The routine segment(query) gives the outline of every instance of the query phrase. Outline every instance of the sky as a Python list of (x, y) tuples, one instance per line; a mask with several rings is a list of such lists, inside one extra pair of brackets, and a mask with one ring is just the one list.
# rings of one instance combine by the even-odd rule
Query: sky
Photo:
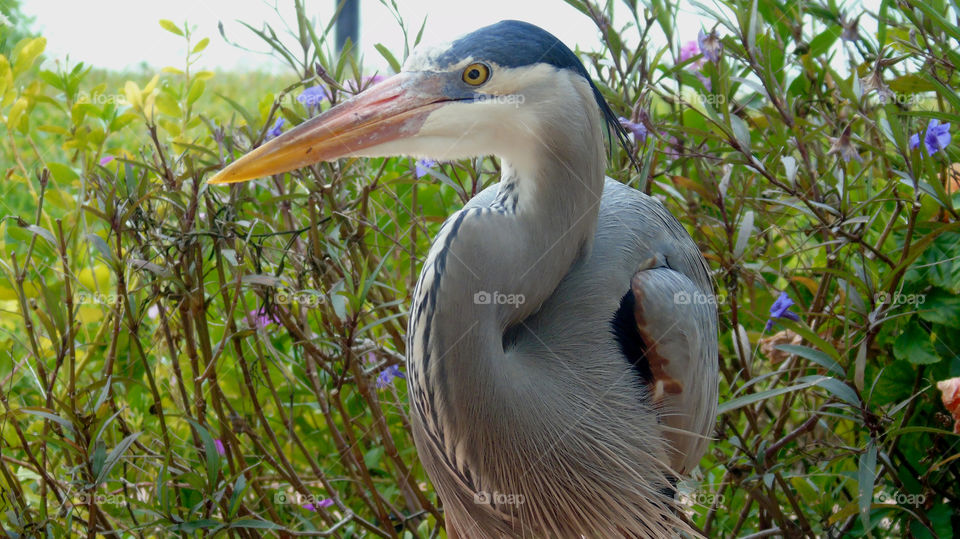
[[(245, 21), (258, 28), (266, 21), (279, 31), (284, 28), (284, 21), (294, 21), (292, 0), (170, 0), (158, 1), (136, 0), (23, 0), (22, 11), (35, 19), (32, 29), (47, 37), (47, 58), (63, 59), (69, 55), (71, 62), (83, 61), (97, 67), (115, 70), (138, 69), (143, 61), (153, 68), (184, 65), (185, 44), (182, 39), (163, 30), (158, 23), (158, 19), (168, 19), (180, 24), (187, 20), (195, 29), (196, 38), (209, 37), (210, 43), (197, 66), (204, 69), (280, 69), (277, 59), (258, 53), (267, 50), (262, 41), (237, 21)], [(424, 42), (447, 41), (461, 34), (506, 18), (525, 20), (545, 28), (573, 48), (577, 46), (584, 50), (600, 50), (598, 31), (589, 19), (561, 0), (396, 0), (401, 14), (414, 35), (426, 16)], [(361, 0), (360, 44), (368, 68), (383, 70), (387, 66), (373, 46), (381, 42), (399, 57), (403, 49), (403, 37), (394, 18), (380, 0)], [(336, 0), (304, 0), (315, 27), (325, 27), (335, 10)], [(685, 41), (695, 39), (701, 20), (688, 12), (682, 15)], [(223, 23), (227, 37), (253, 51), (237, 48), (224, 41), (217, 28), (219, 22)]]

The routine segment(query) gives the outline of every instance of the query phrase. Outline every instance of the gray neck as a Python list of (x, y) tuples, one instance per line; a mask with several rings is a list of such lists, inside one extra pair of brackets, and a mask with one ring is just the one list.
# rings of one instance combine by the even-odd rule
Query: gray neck
[[(525, 374), (504, 352), (502, 341), (505, 329), (520, 323), (540, 308), (575, 262), (589, 252), (594, 235), (603, 187), (605, 161), (599, 114), (587, 110), (582, 118), (572, 118), (568, 129), (552, 131), (537, 158), (512, 160), (505, 155), (499, 203), (461, 210), (446, 222), (429, 253), (415, 293), (408, 336), (411, 399), (428, 432), (437, 432), (445, 455), (461, 454), (469, 431), (490, 423), (483, 419), (501, 403), (517, 402), (511, 393)], [(515, 167), (517, 160), (529, 165)]]

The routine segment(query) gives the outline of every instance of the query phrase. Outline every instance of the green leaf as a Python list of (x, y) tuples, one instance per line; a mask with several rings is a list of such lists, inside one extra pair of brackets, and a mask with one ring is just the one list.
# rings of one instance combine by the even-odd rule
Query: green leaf
[(12, 73), (14, 78), (28, 70), (32, 67), (36, 59), (45, 50), (46, 42), (46, 38), (42, 37), (28, 38), (18, 43), (13, 56), (13, 66)]
[(730, 115), (730, 122), (732, 130), (743, 152), (751, 152), (751, 138), (749, 128), (743, 119), (736, 115)]
[(44, 164), (50, 171), (53, 176), (54, 180), (60, 184), (69, 184), (79, 178), (79, 174), (70, 166), (56, 162), (49, 162)]
[(241, 472), (237, 477), (233, 485), (232, 492), (228, 505), (228, 515), (231, 519), (236, 513), (236, 512), (239, 507), (239, 503), (243, 496), (246, 490), (246, 479), (244, 473)]
[(161, 27), (168, 31), (176, 35), (180, 36), (184, 36), (183, 31), (175, 24), (171, 20), (162, 19), (158, 21)]
[(956, 328), (960, 328), (960, 296), (937, 290), (925, 296), (919, 295), (917, 296), (925, 298), (924, 304), (918, 305), (920, 319), (930, 322)]
[(844, 376), (846, 371), (835, 361), (825, 353), (815, 349), (800, 345), (786, 344), (776, 346), (777, 349), (805, 358), (825, 368), (829, 371), (839, 376)]
[(920, 74), (913, 73), (909, 73), (892, 79), (888, 83), (889, 88), (896, 92), (906, 94), (914, 94), (933, 91), (936, 91), (936, 86), (929, 81), (926, 77)]
[(214, 490), (217, 483), (217, 478), (220, 468), (220, 456), (215, 441), (207, 429), (202, 425), (192, 419), (187, 418), (191, 425), (193, 425), (204, 444), (204, 451), (206, 459), (206, 469), (207, 473), (208, 487), (211, 491)]
[(376, 49), (383, 57), (388, 63), (393, 71), (396, 73), (401, 71), (402, 67), (400, 63), (390, 51), (383, 44), (378, 43), (374, 45)]
[(52, 245), (55, 250), (58, 245), (56, 239), (53, 234), (49, 231), (41, 227), (34, 225), (27, 225), (26, 229), (33, 233), (42, 237), (48, 241)]
[(828, 378), (823, 376), (806, 377), (804, 382), (792, 386), (772, 389), (758, 392), (740, 397), (721, 403), (718, 408), (718, 414), (723, 414), (750, 404), (780, 395), (817, 385), (822, 380)]
[[(816, 385), (826, 390), (834, 396), (843, 401), (859, 409), (861, 404), (860, 400), (856, 393), (850, 386), (835, 378), (829, 377), (817, 377), (821, 378), (815, 382)], [(798, 379), (803, 381), (805, 377)]]
[(207, 38), (203, 38), (195, 45), (190, 54), (196, 54), (204, 50), (208, 45), (211, 39)]
[(98, 485), (104, 481), (112, 469), (119, 461), (123, 455), (135, 441), (143, 431), (139, 431), (131, 434), (124, 438), (110, 453), (107, 458), (103, 468), (97, 476), (96, 481)]
[(228, 528), (266, 529), (275, 529), (279, 530), (284, 528), (272, 522), (260, 520), (248, 519), (242, 519), (230, 523)]
[(199, 520), (180, 523), (170, 529), (174, 531), (192, 532), (197, 530), (211, 528), (219, 526), (221, 523), (215, 520), (209, 519), (201, 519)]
[(70, 422), (49, 410), (50, 409), (35, 407), (20, 407), (18, 411), (51, 420), (59, 424), (63, 427), (73, 432), (73, 426)]
[(904, 330), (896, 340), (893, 348), (894, 356), (899, 359), (908, 361), (915, 364), (930, 364), (939, 362), (941, 359), (936, 353), (930, 338), (930, 334), (920, 327), (918, 322), (913, 318), (907, 324)]
[(749, 240), (753, 233), (754, 223), (754, 213), (752, 210), (748, 210), (745, 214), (738, 228), (735, 245), (734, 256), (738, 258), (743, 255), (748, 244)]
[(203, 93), (205, 89), (205, 82), (200, 79), (194, 79), (190, 86), (190, 88), (187, 97), (187, 104), (190, 105), (194, 103)]
[(840, 36), (842, 32), (842, 27), (838, 25), (834, 25), (829, 28), (812, 39), (810, 43), (809, 55), (812, 57), (817, 57), (827, 52)]

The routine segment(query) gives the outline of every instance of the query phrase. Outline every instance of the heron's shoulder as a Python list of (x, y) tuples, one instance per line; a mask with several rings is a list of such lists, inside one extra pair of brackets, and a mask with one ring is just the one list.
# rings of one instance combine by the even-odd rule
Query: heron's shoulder
[(655, 258), (662, 260), (665, 265), (685, 274), (705, 292), (713, 290), (708, 268), (696, 244), (684, 226), (664, 205), (661, 201), (613, 179), (607, 177), (600, 212), (596, 240), (602, 256), (609, 257), (614, 256), (619, 257), (630, 264), (643, 262)]

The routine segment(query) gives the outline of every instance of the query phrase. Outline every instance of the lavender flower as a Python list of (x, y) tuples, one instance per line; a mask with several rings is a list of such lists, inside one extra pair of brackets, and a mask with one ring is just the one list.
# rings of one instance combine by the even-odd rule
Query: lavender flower
[(722, 51), (723, 45), (718, 35), (712, 30), (710, 34), (706, 34), (701, 28), (698, 34), (698, 45), (699, 49), (707, 60), (715, 63), (719, 62), (720, 55)]
[(223, 443), (221, 439), (215, 439), (214, 441), (218, 454), (222, 456), (225, 455), (225, 448)]
[(415, 163), (415, 175), (418, 179), (428, 174), (429, 170), (436, 166), (437, 162), (436, 160), (428, 159), (418, 159)]
[(624, 117), (619, 117), (618, 120), (621, 126), (628, 131), (633, 134), (634, 138), (637, 143), (643, 143), (646, 139), (648, 135), (648, 131), (645, 125), (640, 122), (633, 122)]
[(267, 138), (271, 138), (279, 136), (283, 131), (283, 127), (285, 123), (285, 119), (282, 117), (278, 117), (272, 128), (267, 131)]
[(406, 379), (406, 375), (399, 370), (399, 365), (394, 364), (381, 371), (377, 378), (376, 383), (377, 388), (382, 389), (390, 385), (395, 378), (399, 378)]
[(924, 142), (928, 155), (931, 156), (939, 151), (945, 151), (946, 147), (950, 144), (952, 137), (950, 130), (951, 123), (941, 124), (938, 119), (931, 119), (928, 125), (924, 138)]
[(788, 319), (794, 321), (799, 321), (798, 315), (788, 310), (788, 309), (795, 304), (786, 292), (781, 292), (779, 296), (770, 308), (770, 317), (767, 322), (765, 327), (765, 331), (770, 331), (774, 325), (774, 320), (782, 318)]
[(115, 159), (115, 157), (111, 155), (106, 155), (100, 159), (99, 162), (100, 165), (103, 166), (107, 165)]
[(319, 107), (322, 102), (330, 97), (326, 89), (320, 85), (316, 85), (305, 89), (297, 98), (297, 100), (308, 108), (315, 107)]

